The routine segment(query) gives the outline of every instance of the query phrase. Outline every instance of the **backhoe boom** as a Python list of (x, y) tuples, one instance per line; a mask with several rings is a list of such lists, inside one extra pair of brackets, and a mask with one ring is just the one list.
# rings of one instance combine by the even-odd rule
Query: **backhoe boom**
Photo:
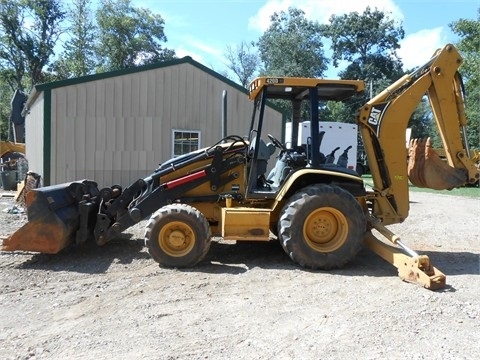
[[(381, 220), (384, 225), (401, 222), (408, 216), (409, 206), (408, 185), (409, 175), (413, 185), (441, 190), (454, 188), (469, 183), (473, 183), (479, 179), (479, 172), (474, 160), (469, 153), (469, 147), (466, 138), (466, 123), (464, 103), (460, 75), (457, 71), (463, 60), (453, 45), (447, 45), (435, 53), (431, 60), (410, 74), (404, 76), (369, 101), (360, 110), (357, 120), (359, 124), (372, 175), (374, 186), (373, 200), (374, 206), (374, 216)], [(413, 141), (410, 148), (408, 171), (407, 170), (407, 151), (404, 137), (397, 135), (405, 133), (412, 114), (425, 95), (427, 95), (447, 157), (448, 166), (433, 152), (428, 141)]]

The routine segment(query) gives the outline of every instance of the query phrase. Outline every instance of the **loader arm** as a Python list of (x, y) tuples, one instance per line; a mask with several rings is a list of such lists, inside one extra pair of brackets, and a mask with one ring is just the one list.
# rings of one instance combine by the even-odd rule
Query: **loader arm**
[[(475, 164), (474, 156), (469, 153), (466, 135), (466, 121), (461, 79), (458, 69), (462, 62), (462, 58), (454, 46), (449, 44), (436, 52), (429, 62), (410, 74), (404, 76), (365, 104), (360, 110), (357, 119), (371, 170), (374, 187), (372, 196), (373, 208), (373, 215), (385, 225), (402, 222), (408, 215), (409, 207), (408, 181), (409, 175), (413, 185), (441, 190), (461, 186), (467, 183), (473, 183), (479, 179), (479, 171)], [(407, 167), (407, 151), (405, 137), (398, 134), (405, 134), (412, 113), (425, 95), (427, 95), (447, 157), (448, 165), (438, 159), (425, 141), (413, 141), (410, 148), (410, 162)]]
[[(100, 205), (100, 209), (96, 217), (94, 232), (94, 238), (98, 245), (104, 244), (128, 228), (149, 216), (162, 206), (173, 203), (190, 191), (204, 184), (209, 184), (210, 192), (191, 200), (191, 202), (206, 201), (216, 201), (221, 197), (230, 196), (236, 199), (240, 194), (234, 192), (230, 193), (219, 194), (217, 189), (241, 176), (231, 170), (245, 162), (244, 154), (248, 145), (242, 140), (239, 145), (231, 147), (230, 151), (220, 146), (216, 146), (204, 151), (200, 151), (195, 155), (183, 161), (159, 169), (150, 176), (144, 179), (140, 179), (123, 191), (121, 195), (115, 199), (106, 198), (111, 201), (106, 207), (103, 200)], [(201, 167), (191, 171), (187, 170), (190, 166), (203, 163)], [(230, 157), (225, 155), (230, 152)], [(173, 176), (169, 180), (169, 174)]]

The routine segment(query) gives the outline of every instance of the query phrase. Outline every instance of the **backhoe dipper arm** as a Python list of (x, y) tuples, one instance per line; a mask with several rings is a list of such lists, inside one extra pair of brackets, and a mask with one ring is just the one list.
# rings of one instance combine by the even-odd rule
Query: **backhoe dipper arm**
[(462, 58), (454, 46), (450, 44), (436, 52), (429, 62), (410, 74), (406, 75), (366, 103), (360, 110), (357, 121), (360, 128), (374, 183), (374, 204), (373, 215), (385, 225), (402, 222), (408, 215), (409, 207), (407, 165), (407, 154), (405, 133), (412, 114), (424, 95), (427, 95), (447, 155), (448, 165), (439, 159), (434, 158), (436, 154), (429, 148), (429, 143), (415, 141), (411, 144), (414, 154), (410, 153), (412, 165), (408, 167), (411, 180), (414, 185), (436, 189), (448, 189), (478, 180), (479, 174), (474, 159), (470, 156), (466, 139), (466, 119), (460, 75), (457, 71), (462, 62)]

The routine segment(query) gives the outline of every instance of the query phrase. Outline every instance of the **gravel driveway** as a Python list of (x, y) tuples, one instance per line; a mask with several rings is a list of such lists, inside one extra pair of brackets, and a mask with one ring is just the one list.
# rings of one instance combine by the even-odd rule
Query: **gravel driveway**
[[(303, 270), (292, 263), (276, 241), (261, 243), (215, 241), (205, 261), (190, 270), (162, 269), (150, 258), (143, 245), (143, 222), (128, 230), (123, 236), (102, 247), (92, 246), (67, 250), (56, 255), (15, 252), (0, 252), (0, 359), (478, 359), (480, 351), (480, 199), (413, 192), (410, 215), (404, 223), (390, 227), (407, 245), (430, 257), (432, 263), (447, 275), (447, 287), (440, 291), (431, 291), (400, 281), (393, 267), (365, 248), (348, 268), (328, 272)], [(0, 237), (9, 235), (25, 221), (25, 215), (2, 212), (13, 205), (13, 198), (1, 196), (0, 201)]]

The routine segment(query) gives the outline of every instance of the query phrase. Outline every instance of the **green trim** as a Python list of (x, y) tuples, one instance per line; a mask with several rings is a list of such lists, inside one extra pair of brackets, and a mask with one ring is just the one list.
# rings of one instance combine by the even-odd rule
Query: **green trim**
[[(189, 64), (203, 71), (243, 93), (247, 95), (249, 94), (248, 90), (224, 76), (194, 60), (189, 56), (187, 56), (182, 58), (161, 62), (118, 70), (74, 78), (35, 85), (32, 91), (31, 96), (34, 91), (39, 92), (62, 87), (74, 85), (126, 75), (151, 70), (163, 68), (183, 64)], [(269, 101), (268, 100), (267, 106), (278, 112), (283, 112), (280, 108)], [(36, 100), (32, 97), (32, 101), (27, 101), (27, 106)]]
[(84, 83), (130, 74), (151, 70), (183, 64), (190, 64), (194, 66), (227, 84), (248, 95), (247, 89), (209, 68), (192, 59), (189, 55), (183, 58), (134, 67), (124, 69), (101, 73), (63, 80), (40, 84), (35, 85), (35, 89), (38, 91), (45, 91), (45, 90)]
[(52, 104), (51, 89), (45, 89), (44, 92), (43, 116), (44, 122), (43, 126), (44, 136), (43, 147), (44, 145), (43, 153), (44, 157), (43, 158), (43, 180), (44, 186), (50, 185), (51, 179), (51, 108)]

